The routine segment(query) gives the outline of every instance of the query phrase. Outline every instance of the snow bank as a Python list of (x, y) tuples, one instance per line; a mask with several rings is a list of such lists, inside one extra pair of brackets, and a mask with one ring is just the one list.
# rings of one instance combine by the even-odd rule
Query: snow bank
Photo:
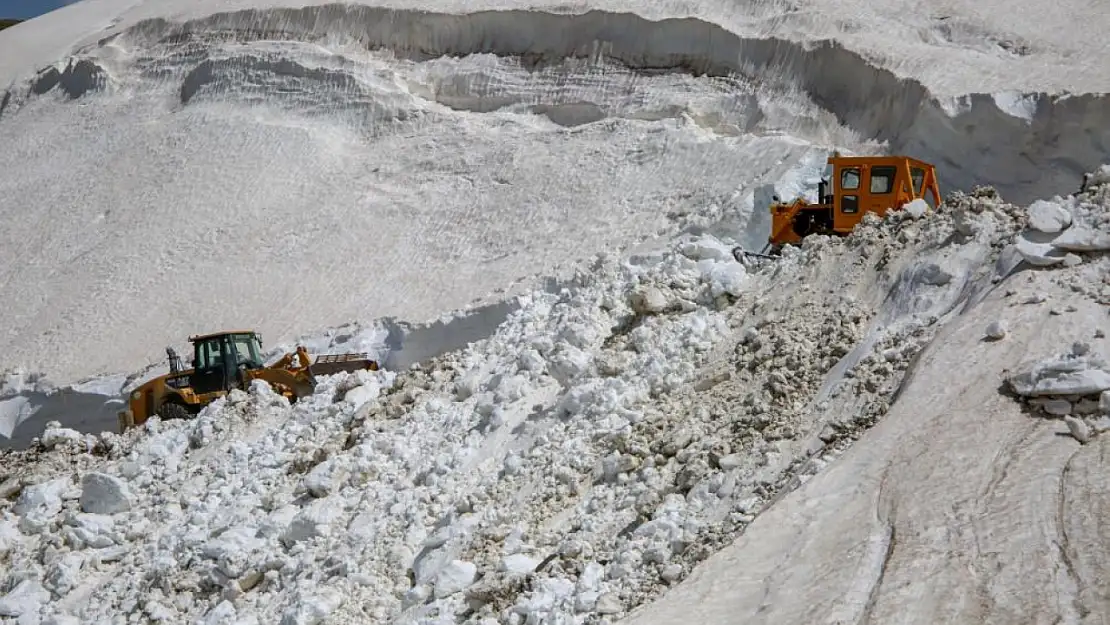
[[(774, 37), (745, 37), (713, 21), (690, 18), (648, 19), (637, 14), (597, 10), (576, 14), (521, 10), (474, 10), (463, 14), (355, 4), (325, 4), (299, 8), (254, 8), (223, 12), (179, 22), (155, 17), (123, 28), (79, 52), (81, 59), (68, 65), (83, 76), (100, 75), (91, 68), (102, 46), (143, 49), (167, 40), (183, 41), (211, 31), (245, 42), (261, 39), (293, 42), (322, 40), (341, 49), (346, 41), (390, 51), (396, 57), (425, 62), (440, 56), (459, 57), (474, 55), (555, 60), (603, 57), (632, 69), (675, 69), (710, 76), (755, 76), (764, 86), (801, 93), (862, 137), (889, 143), (889, 150), (935, 161), (947, 188), (969, 190), (974, 184), (990, 184), (1012, 200), (1023, 202), (1077, 188), (1081, 174), (1108, 154), (1085, 136), (1104, 126), (1110, 109), (1101, 95), (1056, 97), (1045, 93), (964, 94), (955, 112), (914, 79), (897, 76), (832, 39), (805, 44)], [(305, 67), (297, 57), (262, 57), (240, 52), (219, 59), (193, 53), (185, 60), (180, 96), (185, 104), (207, 83), (217, 83), (221, 101), (241, 90), (272, 98), (278, 86), (241, 82), (244, 75), (295, 77), (325, 86), (323, 93), (336, 95), (340, 107), (357, 102), (361, 79), (348, 68)], [(613, 114), (611, 102), (542, 100), (529, 90), (506, 93), (496, 81), (474, 85), (464, 75), (431, 88), (426, 95), (453, 108), (485, 112), (525, 104), (556, 119), (556, 111), (593, 111), (570, 126), (600, 120)], [(711, 120), (730, 113), (718, 105), (692, 116)], [(57, 79), (38, 77), (31, 88), (38, 93), (49, 90)], [(839, 76), (854, 75), (865, 88), (845, 90)], [(757, 112), (743, 114), (738, 131), (749, 131), (743, 119), (758, 122)], [(1025, 148), (1016, 159), (1001, 141)], [(1039, 139), (1047, 135), (1060, 135), (1050, 145)], [(885, 102), (881, 115), (875, 113), (874, 102)], [(327, 105), (318, 95), (312, 97), (313, 106)], [(806, 128), (794, 127), (791, 134), (807, 135)], [(17, 94), (10, 106), (16, 106), (23, 97)], [(1015, 101), (1021, 101), (1020, 114), (1015, 114)]]
[(59, 427), (94, 434), (105, 432), (115, 432), (118, 428), (117, 414), (123, 404), (121, 390), (124, 384), (124, 376), (112, 376), (87, 380), (80, 383), (59, 388), (44, 375), (13, 372), (0, 377), (0, 449), (23, 449), (32, 443), (33, 439), (42, 435), (49, 422), (57, 422)]

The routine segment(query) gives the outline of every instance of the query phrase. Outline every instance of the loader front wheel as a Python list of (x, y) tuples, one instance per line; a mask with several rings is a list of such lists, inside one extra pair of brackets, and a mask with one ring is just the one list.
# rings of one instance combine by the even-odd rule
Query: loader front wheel
[(166, 402), (158, 409), (157, 413), (162, 420), (185, 419), (190, 419), (192, 416), (184, 406), (175, 402)]

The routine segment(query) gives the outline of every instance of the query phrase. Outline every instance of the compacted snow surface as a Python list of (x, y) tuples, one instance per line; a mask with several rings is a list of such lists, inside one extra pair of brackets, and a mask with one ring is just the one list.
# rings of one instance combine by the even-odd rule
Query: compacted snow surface
[[(474, 623), (1082, 623), (1107, 613), (1103, 431), (1109, 429), (1110, 179), (1106, 103), (1101, 25), (1095, 20), (1027, 19), (1025, 4), (960, 6), (863, 8), (838, 0), (736, 4), (668, 3), (633, 13), (619, 0), (583, 7), (482, 4), (312, 4), (87, 0), (0, 33), (0, 238), (0, 429), (13, 449), (0, 450), (0, 621), (25, 625), (156, 622), (213, 624)], [(300, 341), (314, 351), (366, 351), (383, 361), (384, 370), (322, 378), (313, 395), (291, 406), (261, 383), (216, 402), (191, 421), (151, 422), (124, 435), (112, 434), (119, 396), (164, 368), (163, 347), (197, 331), (248, 326), (262, 329), (271, 357)], [(766, 239), (769, 196), (813, 195), (828, 150), (906, 152), (938, 163), (946, 203), (867, 220), (848, 238), (812, 237), (774, 263), (735, 260), (731, 246), (757, 247)]]

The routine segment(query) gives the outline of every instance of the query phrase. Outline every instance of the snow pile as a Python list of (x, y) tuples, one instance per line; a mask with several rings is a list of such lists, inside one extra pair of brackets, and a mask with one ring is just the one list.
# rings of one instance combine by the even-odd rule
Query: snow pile
[(37, 412), (37, 407), (32, 404), (30, 396), (36, 394), (49, 394), (55, 390), (54, 386), (42, 373), (30, 373), (20, 370), (10, 370), (0, 374), (0, 436), (10, 438), (11, 434), (20, 423), (28, 419)]
[[(1015, 244), (1025, 260), (1036, 266), (1051, 268), (1065, 267), (1072, 269), (1054, 281), (1078, 296), (1105, 305), (1110, 303), (1110, 265), (1104, 253), (1110, 249), (1110, 168), (1104, 167), (1084, 177), (1084, 192), (1062, 199), (1035, 202), (1029, 209), (1029, 228), (1019, 236)], [(1007, 388), (1029, 406), (1044, 416), (1063, 419), (1072, 435), (1082, 443), (1088, 442), (1093, 435), (1110, 428), (1110, 364), (1087, 340), (1072, 343), (1065, 353), (1049, 355), (1020, 366), (1006, 376)], [(1076, 305), (1051, 306), (1050, 315), (1062, 315), (1076, 311)], [(1048, 299), (1039, 293), (1022, 301), (1019, 305), (1040, 304)], [(1097, 328), (1092, 338), (1097, 340), (1106, 337), (1105, 329)]]
[(261, 383), (216, 402), (190, 422), (151, 422), (139, 431), (90, 438), (52, 426), (38, 448), (7, 456), (20, 474), (1, 476), (15, 503), (0, 510), (0, 535), (12, 569), (0, 586), (27, 622), (60, 614), (101, 622), (124, 622), (132, 614), (155, 620), (219, 623), (412, 622), (530, 623), (554, 618), (579, 623), (611, 619), (653, 599), (738, 535), (767, 507), (811, 478), (886, 414), (918, 352), (978, 285), (993, 280), (1008, 245), (1025, 224), (1024, 212), (999, 201), (989, 189), (961, 196), (927, 216), (908, 211), (868, 221), (847, 239), (814, 237), (776, 263), (747, 268), (733, 259), (729, 246), (709, 235), (692, 235), (624, 260), (604, 255), (581, 267), (560, 288), (525, 293), (491, 337), (406, 370), (342, 374), (321, 380), (314, 395), (292, 406)]
[[(869, 271), (886, 266), (870, 282), (880, 306), (867, 336), (826, 376), (813, 413), (816, 448), (843, 446), (837, 436), (864, 437), (816, 475), (800, 470), (801, 487), (776, 499), (750, 522), (738, 538), (715, 553), (675, 587), (629, 616), (628, 625), (671, 625), (688, 622), (864, 622), (905, 623), (1080, 620), (1100, 606), (1095, 590), (1108, 553), (1097, 520), (1105, 503), (1107, 465), (1104, 432), (1110, 422), (1110, 406), (1104, 398), (1110, 352), (1106, 342), (1104, 286), (1110, 263), (1102, 251), (1075, 252), (1077, 261), (1041, 266), (1026, 262), (1019, 249), (1031, 231), (1051, 223), (1099, 223), (1110, 202), (1092, 175), (1084, 193), (1047, 202), (1068, 207), (1069, 216), (1046, 219), (1044, 203), (1021, 209), (1003, 201), (989, 187), (948, 197), (950, 204), (919, 220), (907, 213), (878, 226), (872, 219), (844, 242), (868, 258)], [(795, 292), (839, 289), (815, 269)], [(824, 260), (852, 272), (853, 255), (841, 251)], [(893, 377), (867, 379), (892, 369)], [(810, 249), (824, 253), (820, 239)], [(906, 249), (889, 249), (898, 240)]]
[[(1076, 253), (1093, 252), (1104, 252), (1110, 250), (1110, 215), (1098, 205), (1091, 202), (1101, 199), (1086, 195), (1081, 197), (1071, 196), (1066, 200), (1057, 198), (1052, 201), (1039, 200), (1029, 207), (1029, 228), (1019, 236), (1015, 243), (1018, 250), (1026, 261), (1036, 266), (1049, 266), (1057, 264), (1076, 265), (1081, 261)], [(1100, 184), (1100, 195), (1110, 193)]]

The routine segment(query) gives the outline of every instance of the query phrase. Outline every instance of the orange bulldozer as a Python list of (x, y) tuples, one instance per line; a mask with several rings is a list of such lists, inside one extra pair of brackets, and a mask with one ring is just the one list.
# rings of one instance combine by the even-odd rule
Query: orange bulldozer
[(777, 196), (769, 208), (772, 215), (771, 233), (766, 248), (760, 253), (748, 252), (738, 247), (733, 249), (733, 254), (739, 261), (743, 255), (771, 258), (778, 255), (784, 245), (800, 243), (807, 235), (820, 234), (843, 236), (849, 234), (869, 212), (882, 217), (891, 211), (903, 209), (909, 202), (931, 195), (933, 209), (942, 202), (935, 169), (933, 165), (908, 156), (844, 156), (834, 153), (827, 161), (831, 171), (832, 184), (822, 178), (818, 186), (818, 203), (811, 204), (800, 197), (788, 203), (779, 202)]

